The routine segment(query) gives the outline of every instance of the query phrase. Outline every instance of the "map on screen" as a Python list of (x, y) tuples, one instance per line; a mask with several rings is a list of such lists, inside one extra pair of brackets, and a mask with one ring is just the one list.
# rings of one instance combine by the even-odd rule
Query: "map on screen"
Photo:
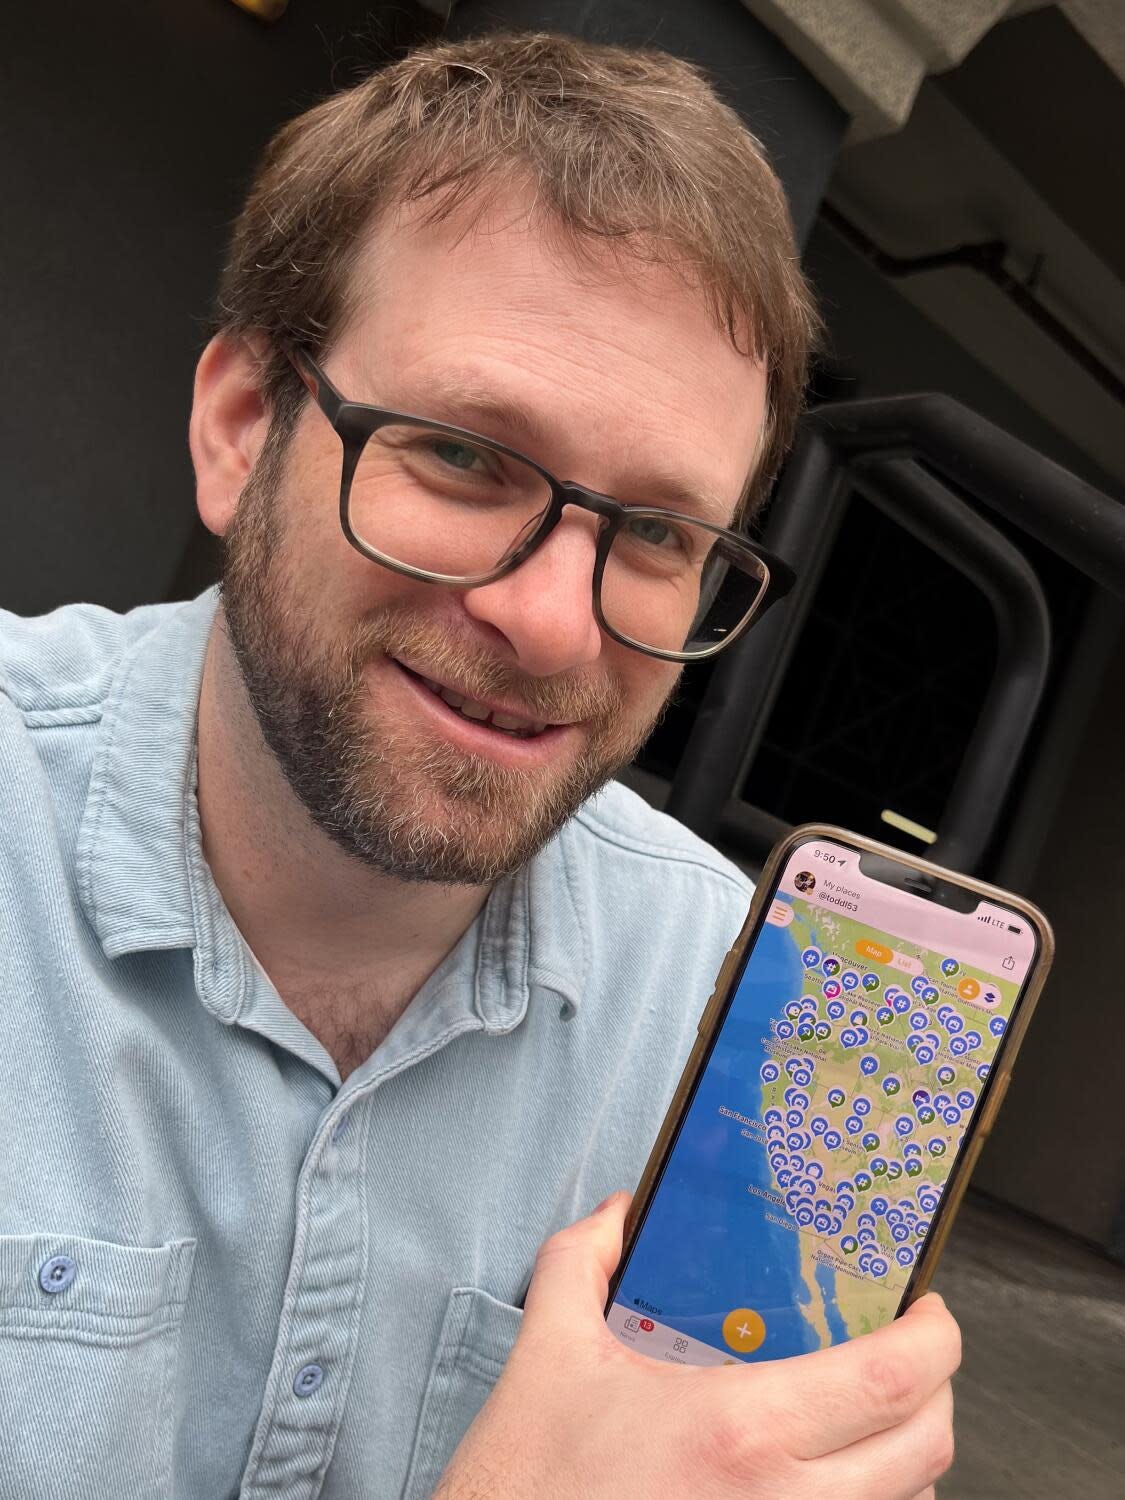
[(620, 1339), (661, 1359), (700, 1364), (779, 1358), (837, 1343), (889, 1322), (897, 1310), (1017, 999), (1023, 974), (996, 975), (962, 962), (956, 953), (927, 950), (794, 892), (774, 897), (615, 1294), (607, 1321)]

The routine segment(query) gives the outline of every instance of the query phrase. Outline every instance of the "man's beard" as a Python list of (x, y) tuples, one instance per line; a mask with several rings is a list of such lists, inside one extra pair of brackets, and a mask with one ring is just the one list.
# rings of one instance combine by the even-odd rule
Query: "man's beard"
[[(490, 883), (524, 866), (586, 800), (634, 757), (664, 707), (642, 721), (627, 712), (625, 687), (617, 679), (569, 674), (537, 679), (484, 652), (469, 632), (459, 638), (423, 608), (391, 603), (371, 611), (342, 640), (326, 641), (317, 632), (307, 594), (302, 592), (286, 547), (288, 529), (277, 500), (287, 443), (271, 434), (248, 480), (224, 542), (221, 594), (226, 625), (246, 691), (265, 742), (315, 826), (366, 866), (404, 880), (476, 885)], [(530, 721), (550, 723), (580, 722), (585, 741), (580, 754), (565, 766), (521, 770), (464, 751), (435, 734), (420, 736), (379, 717), (363, 668), (383, 655), (397, 658), (431, 679), (449, 682), (469, 698), (519, 704)]]

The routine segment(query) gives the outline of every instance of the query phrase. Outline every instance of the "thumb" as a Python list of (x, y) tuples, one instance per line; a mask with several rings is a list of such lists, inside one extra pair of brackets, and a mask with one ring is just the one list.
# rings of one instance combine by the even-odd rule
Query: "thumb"
[(525, 1322), (541, 1328), (553, 1323), (573, 1334), (580, 1320), (602, 1319), (610, 1279), (621, 1256), (625, 1217), (632, 1197), (625, 1191), (612, 1194), (587, 1217), (553, 1235), (540, 1247), (525, 1304)]

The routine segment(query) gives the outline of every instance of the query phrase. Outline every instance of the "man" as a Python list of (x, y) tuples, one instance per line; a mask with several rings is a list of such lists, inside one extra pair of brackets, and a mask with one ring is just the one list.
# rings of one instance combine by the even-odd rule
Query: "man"
[[(523, 1496), (915, 1496), (947, 1465), (956, 1329), (936, 1298), (857, 1344), (776, 1365), (704, 1371), (664, 1368), (616, 1345), (600, 1314), (620, 1244), (625, 1194), (591, 1205), (636, 1180), (749, 888), (721, 857), (608, 781), (644, 741), (687, 659), (712, 652), (755, 620), (777, 579), (733, 528), (764, 490), (793, 429), (813, 318), (779, 189), (756, 145), (692, 70), (674, 60), (543, 37), (497, 38), (421, 52), (291, 123), (272, 144), (233, 237), (217, 332), (199, 361), (190, 431), (201, 517), (226, 542), (222, 595), (115, 616), (84, 605), (3, 626), (3, 1174), (0, 1198), (0, 1493), (6, 1497)], [(537, 1247), (546, 1239), (524, 1317), (516, 1304)]]

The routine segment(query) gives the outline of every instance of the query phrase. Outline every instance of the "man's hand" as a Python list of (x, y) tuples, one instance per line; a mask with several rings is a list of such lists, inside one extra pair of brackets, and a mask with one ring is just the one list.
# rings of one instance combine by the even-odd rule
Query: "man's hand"
[(616, 1194), (589, 1217), (548, 1239), (539, 1253), (521, 1330), (498, 1385), (456, 1451), (433, 1500), (736, 1500), (905, 1500), (932, 1495), (931, 1486), (953, 1461), (951, 1376), (960, 1362), (960, 1331), (939, 1297), (928, 1294), (895, 1323), (841, 1346), (773, 1363), (699, 1369), (663, 1363), (634, 1352), (614, 1339), (602, 1317), (610, 1278), (620, 1256), (627, 1194)]

